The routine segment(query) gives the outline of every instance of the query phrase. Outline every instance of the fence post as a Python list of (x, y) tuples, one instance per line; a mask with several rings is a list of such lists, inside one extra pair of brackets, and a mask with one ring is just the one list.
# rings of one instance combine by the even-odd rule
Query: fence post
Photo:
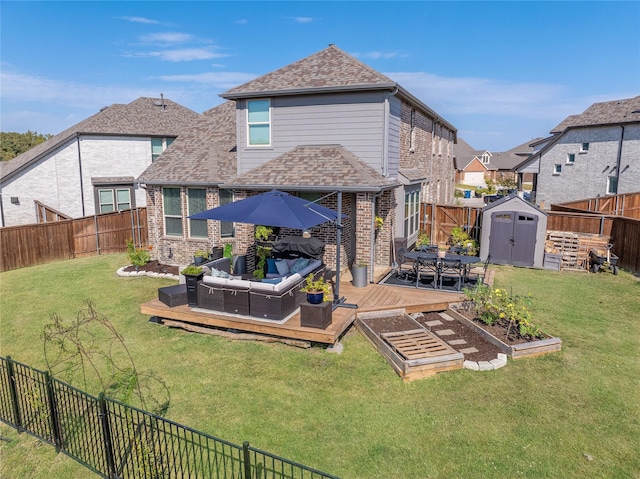
[(99, 396), (99, 409), (100, 411), (99, 416), (101, 420), (102, 429), (105, 448), (106, 461), (108, 470), (108, 478), (116, 478), (112, 444), (109, 423), (108, 413), (104, 396), (104, 392), (101, 392)]
[(97, 255), (100, 255), (100, 243), (99, 234), (98, 219), (96, 214), (95, 213), (93, 217), (94, 219), (94, 226), (96, 242), (96, 247)]
[(21, 424), (21, 420), (19, 407), (17, 390), (15, 380), (15, 375), (13, 367), (13, 362), (10, 356), (6, 356), (7, 363), (7, 367), (8, 381), (10, 392), (14, 416), (15, 428), (19, 433), (24, 431)]
[(48, 403), (50, 414), (54, 443), (57, 454), (59, 453), (62, 447), (62, 441), (59, 424), (59, 420), (55, 398), (52, 378), (49, 372), (45, 371), (45, 381)]
[(243, 446), (244, 470), (244, 478), (247, 479), (251, 479), (251, 463), (249, 447), (249, 443), (250, 442), (247, 441), (243, 442)]

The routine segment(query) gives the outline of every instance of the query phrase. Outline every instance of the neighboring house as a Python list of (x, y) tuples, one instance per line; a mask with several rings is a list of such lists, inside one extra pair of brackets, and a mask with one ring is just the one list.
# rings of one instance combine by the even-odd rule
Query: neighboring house
[(569, 116), (551, 131), (552, 136), (531, 145), (538, 150), (514, 169), (519, 175), (530, 173), (534, 174), (535, 202), (548, 209), (553, 204), (612, 194), (636, 192), (640, 191), (640, 95), (634, 98), (593, 104), (581, 114)]
[(167, 99), (140, 98), (126, 105), (116, 104), (110, 106), (11, 160), (0, 164), (0, 214), (2, 226), (8, 226), (35, 223), (44, 217), (43, 210), (57, 212), (61, 218), (76, 218), (94, 214), (127, 209), (146, 205), (146, 193), (138, 188), (135, 180), (181, 132), (185, 132), (200, 115)]
[[(491, 179), (497, 182), (508, 177), (515, 182), (517, 178), (513, 168), (531, 155), (535, 151), (531, 144), (539, 139), (531, 140), (504, 152), (493, 153), (488, 150), (475, 150), (462, 139), (458, 137), (458, 141), (454, 148), (456, 167), (456, 183), (481, 187), (486, 186), (486, 179)], [(529, 176), (523, 179), (530, 181), (533, 179)]]
[[(199, 248), (233, 242), (236, 253), (249, 253), (254, 242), (252, 225), (220, 225), (218, 221), (196, 222), (188, 218), (190, 214), (256, 193), (276, 188), (313, 200), (335, 209), (340, 190), (343, 212), (349, 216), (343, 224), (342, 259), (349, 265), (355, 261), (388, 265), (392, 260), (391, 246), (395, 237), (404, 237), (411, 243), (418, 235), (420, 202), (452, 203), (454, 189), (453, 144), (456, 139), (456, 129), (426, 105), (391, 79), (372, 69), (331, 44), (327, 49), (220, 94), (228, 102), (203, 114), (191, 136), (181, 136), (139, 179), (147, 187), (149, 211), (149, 237), (162, 262), (189, 263), (192, 252)], [(335, 226), (325, 223), (311, 232), (326, 242), (325, 260), (331, 265), (335, 250)], [(385, 220), (382, 229), (376, 230), (374, 224), (375, 215)], [(233, 141), (228, 131), (234, 130)]]

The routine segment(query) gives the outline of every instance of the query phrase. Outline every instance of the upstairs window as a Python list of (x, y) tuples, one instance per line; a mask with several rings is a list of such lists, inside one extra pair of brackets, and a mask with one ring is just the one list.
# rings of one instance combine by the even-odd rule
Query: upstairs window
[[(189, 216), (206, 210), (206, 190), (202, 188), (190, 188), (187, 190), (188, 210), (188, 214)], [(189, 219), (189, 236), (193, 238), (208, 238), (207, 220)]]
[(182, 236), (182, 219), (181, 196), (180, 188), (163, 188), (163, 205), (165, 229), (165, 235), (170, 236)]
[(581, 145), (581, 152), (588, 152), (589, 150), (589, 143), (587, 142), (583, 142)]
[(269, 146), (271, 143), (270, 128), (270, 100), (248, 100), (247, 105), (248, 146)]
[(617, 189), (618, 180), (617, 176), (608, 176), (607, 187), (607, 194), (617, 194)]
[(562, 165), (560, 164), (555, 164), (553, 174), (556, 175), (560, 175), (562, 171)]
[(567, 154), (567, 164), (574, 164), (575, 162), (575, 153), (571, 153)]
[(106, 213), (131, 209), (131, 191), (127, 188), (99, 188), (97, 194), (99, 202), (99, 213)]
[(171, 145), (174, 140), (173, 138), (151, 138), (152, 154), (152, 162), (155, 161), (166, 148)]

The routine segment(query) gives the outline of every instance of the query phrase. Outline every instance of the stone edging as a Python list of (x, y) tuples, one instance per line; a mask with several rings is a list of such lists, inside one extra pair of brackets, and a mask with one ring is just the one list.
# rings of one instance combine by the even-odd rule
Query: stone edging
[(159, 273), (143, 271), (133, 271), (129, 272), (123, 271), (131, 265), (128, 266), (123, 266), (117, 270), (116, 274), (121, 277), (132, 277), (147, 276), (157, 278), (166, 278), (170, 279), (179, 280), (179, 276), (173, 274), (167, 273)]

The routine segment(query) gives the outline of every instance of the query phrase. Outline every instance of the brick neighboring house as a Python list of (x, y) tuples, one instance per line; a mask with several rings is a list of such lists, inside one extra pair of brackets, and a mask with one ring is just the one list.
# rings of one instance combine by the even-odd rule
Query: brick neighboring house
[[(507, 178), (517, 181), (517, 175), (512, 169), (535, 152), (532, 143), (540, 139), (535, 139), (524, 143), (504, 152), (497, 152), (493, 153), (488, 150), (476, 150), (459, 137), (454, 149), (456, 166), (456, 183), (482, 187), (486, 186), (486, 179), (497, 181)], [(527, 176), (523, 181), (532, 181), (531, 176)]]
[(0, 164), (0, 214), (2, 226), (11, 226), (38, 222), (44, 209), (59, 212), (62, 217), (76, 218), (103, 212), (146, 206), (146, 193), (138, 188), (135, 180), (178, 135), (186, 130), (201, 115), (167, 99), (155, 99), (142, 97), (128, 104), (114, 104), (106, 108), (11, 160)]
[(544, 208), (549, 208), (553, 204), (612, 194), (640, 192), (640, 95), (633, 98), (593, 104), (581, 114), (569, 116), (551, 131), (552, 136), (533, 145), (537, 150), (532, 156), (513, 169), (520, 175), (530, 173), (534, 174), (534, 185), (535, 201)]
[[(194, 250), (232, 242), (237, 254), (248, 253), (248, 263), (252, 264), (251, 248), (254, 242), (254, 226), (237, 223), (233, 225), (212, 221), (195, 221), (188, 218), (190, 214), (275, 188), (313, 200), (325, 197), (320, 203), (335, 210), (338, 190), (342, 193), (342, 211), (350, 217), (344, 222), (341, 249), (343, 262), (348, 266), (356, 261), (374, 265), (389, 265), (392, 261), (391, 245), (395, 236), (415, 241), (419, 226), (419, 206), (421, 201), (453, 202), (454, 181), (453, 150), (457, 130), (399, 84), (331, 45), (324, 50), (222, 93), (227, 102), (204, 113), (192, 133), (180, 137), (139, 179), (146, 184), (149, 209), (149, 236), (160, 261), (175, 264), (189, 263)], [(325, 262), (334, 267), (336, 238), (334, 225), (324, 223), (311, 232), (326, 243)], [(384, 224), (378, 231), (374, 225), (375, 215), (383, 218)], [(301, 234), (283, 230), (279, 233)]]

